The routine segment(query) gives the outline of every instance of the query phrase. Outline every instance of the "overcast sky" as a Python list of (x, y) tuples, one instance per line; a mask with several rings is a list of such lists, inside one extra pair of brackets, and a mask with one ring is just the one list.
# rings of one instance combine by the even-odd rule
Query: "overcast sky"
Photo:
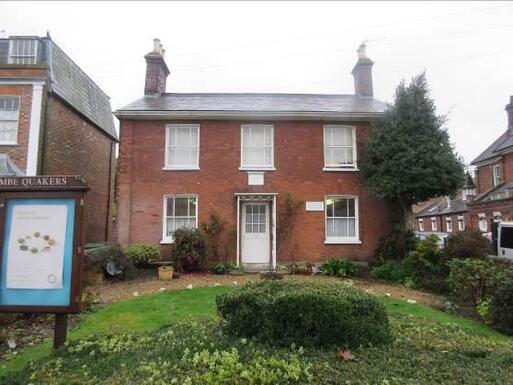
[(394, 89), (402, 78), (408, 79), (424, 70), (440, 113), (449, 113), (448, 129), (458, 152), (469, 162), (507, 128), (504, 107), (513, 91), (513, 2), (196, 2), (68, 2), (4, 2), (0, 2), (0, 28), (8, 35), (45, 35), (48, 29), (54, 41), (89, 74), (111, 98), (113, 110), (121, 107), (142, 96), (145, 66), (143, 55), (151, 50), (153, 37), (160, 37), (166, 51), (166, 59), (171, 72), (167, 85), (167, 92), (241, 92), (354, 93), (353, 80), (350, 72), (356, 60), (356, 49), (362, 40), (368, 40), (368, 56), (374, 60), (374, 93), (376, 98), (389, 102), (393, 101)]

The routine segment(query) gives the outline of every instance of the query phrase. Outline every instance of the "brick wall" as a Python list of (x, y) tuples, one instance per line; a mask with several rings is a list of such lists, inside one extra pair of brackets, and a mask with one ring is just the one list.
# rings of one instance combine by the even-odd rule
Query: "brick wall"
[(43, 174), (56, 174), (81, 175), (87, 183), (90, 189), (87, 194), (86, 209), (86, 225), (85, 230), (86, 242), (106, 240), (109, 202), (111, 198), (110, 183), (111, 162), (114, 154), (111, 149), (114, 144), (112, 140), (58, 98), (51, 96), (49, 100), (49, 112), (48, 129), (46, 141), (47, 153), (44, 159)]
[(503, 182), (512, 183), (513, 181), (513, 153), (508, 154), (502, 155), (501, 159), (498, 160), (490, 164), (479, 166), (476, 170), (478, 194), (484, 193), (489, 190), (493, 187), (493, 165), (501, 165), (501, 174)]
[[(365, 190), (357, 172), (323, 172), (323, 124), (319, 122), (274, 122), (275, 170), (265, 172), (265, 186), (247, 186), (247, 172), (239, 170), (240, 162), (240, 127), (243, 122), (231, 121), (202, 121), (200, 129), (200, 171), (164, 171), (165, 122), (159, 121), (121, 121), (120, 134), (120, 148), (117, 183), (117, 240), (124, 246), (134, 242), (143, 241), (158, 244), (162, 238), (163, 194), (199, 194), (199, 223), (205, 221), (213, 209), (228, 223), (230, 228), (235, 230), (236, 218), (236, 201), (233, 193), (248, 192), (278, 193), (280, 198), (288, 191), (295, 199), (303, 201), (323, 201), (326, 194), (340, 194), (355, 195), (359, 197), (359, 221), (361, 245), (325, 245), (324, 212), (306, 212), (303, 205), (297, 217), (294, 229), (290, 236), (287, 249), (277, 256), (278, 264), (287, 260), (306, 261), (320, 261), (330, 256), (343, 256), (362, 261), (370, 257), (378, 244), (379, 238), (389, 232), (388, 210), (383, 201), (370, 197)], [(357, 124), (357, 144), (360, 151), (367, 130), (367, 124)]]

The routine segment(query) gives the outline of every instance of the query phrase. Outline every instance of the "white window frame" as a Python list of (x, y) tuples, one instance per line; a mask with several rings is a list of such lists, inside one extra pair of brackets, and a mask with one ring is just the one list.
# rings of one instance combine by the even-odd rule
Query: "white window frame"
[(195, 198), (196, 200), (195, 221), (196, 219), (195, 226), (196, 230), (198, 227), (199, 200), (198, 194), (168, 194), (163, 196), (163, 214), (162, 239), (161, 244), (170, 244), (174, 243), (173, 236), (167, 236), (167, 218), (168, 220), (167, 211), (167, 200), (170, 198)]
[[(323, 125), (323, 152), (324, 164), (323, 171), (358, 171), (357, 164), (357, 155), (356, 132), (356, 126), (344, 125), (339, 125), (332, 124), (328, 125)], [(353, 164), (349, 165), (328, 165), (326, 162), (326, 147), (349, 147), (347, 146), (326, 146), (326, 129), (337, 128), (351, 129), (352, 135)]]
[(18, 100), (18, 107), (16, 120), (13, 120), (9, 119), (9, 120), (0, 119), (0, 121), (3, 121), (16, 122), (16, 139), (12, 141), (10, 140), (1, 140), (0, 138), (0, 145), (16, 145), (18, 144), (19, 122), (21, 106), (21, 100), (20, 96), (16, 95), (0, 95), (0, 97), (5, 98), (13, 98)]
[[(264, 170), (275, 170), (274, 161), (274, 153), (275, 149), (274, 144), (274, 125), (270, 124), (242, 124), (240, 131), (240, 165), (239, 170), (253, 170), (257, 171)], [(271, 160), (270, 165), (245, 165), (243, 162), (244, 157), (243, 156), (243, 151), (244, 145), (243, 140), (244, 134), (244, 130), (253, 127), (270, 128), (271, 134)], [(264, 142), (264, 149), (265, 147), (265, 139)]]
[(436, 217), (431, 217), (431, 231), (435, 232), (439, 231), (437, 229), (437, 221)]
[[(29, 65), (33, 65), (37, 64), (38, 45), (38, 41), (35, 39), (11, 39), (9, 42), (8, 64)], [(14, 55), (14, 46), (15, 42), (19, 42), (20, 41), (29, 41), (34, 42), (34, 53), (30, 55)], [(24, 60), (26, 59), (30, 59), (31, 63), (15, 63), (14, 59), (18, 59), (20, 58)]]
[(424, 226), (423, 219), (418, 219), (419, 229), (419, 231), (424, 232)]
[(479, 222), (478, 227), (481, 232), (487, 232), (488, 230), (488, 224), (485, 213), (480, 213), (478, 214)]
[(446, 230), (448, 233), (453, 231), (452, 220), (452, 218), (450, 217), (446, 217)]
[[(200, 124), (166, 124), (165, 141), (165, 162), (163, 170), (199, 170), (200, 146)], [(185, 165), (173, 165), (169, 164), (169, 152), (171, 147), (177, 147), (171, 145), (170, 140), (170, 133), (173, 129), (182, 128), (196, 128), (197, 130), (197, 145), (196, 143), (197, 153), (196, 160), (195, 164)], [(190, 146), (186, 148), (191, 148)]]
[[(361, 244), (359, 232), (359, 197), (351, 195), (345, 195), (329, 194), (324, 197), (324, 214), (325, 218), (324, 222), (325, 232), (325, 244)], [(328, 227), (327, 206), (326, 201), (330, 198), (353, 199), (355, 203), (355, 237), (328, 237)]]
[(465, 229), (465, 220), (464, 216), (459, 216), (458, 219), (458, 230), (460, 231), (464, 231)]
[[(502, 183), (501, 166), (500, 164), (495, 164), (497, 165), (493, 165), (492, 169), (493, 179), (493, 183), (494, 187), (501, 183)], [(495, 171), (499, 170), (498, 171), (498, 172)]]

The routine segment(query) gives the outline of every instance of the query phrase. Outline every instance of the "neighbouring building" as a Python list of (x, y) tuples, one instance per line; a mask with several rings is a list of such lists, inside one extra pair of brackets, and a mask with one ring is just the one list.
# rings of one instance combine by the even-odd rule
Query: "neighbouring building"
[[(362, 143), (367, 135), (370, 122), (382, 116), (385, 104), (373, 98), (372, 71), (373, 62), (366, 56), (364, 44), (358, 50), (358, 60), (352, 71), (355, 87), (355, 94), (194, 93), (166, 93), (166, 80), (170, 71), (165, 62), (161, 42), (156, 38), (153, 51), (144, 56), (147, 62), (144, 96), (114, 113), (120, 121), (120, 149), (117, 180), (117, 241), (124, 246), (140, 241), (163, 245), (164, 253), (173, 240), (173, 230), (182, 227), (200, 227), (215, 212), (226, 224), (225, 255), (247, 269), (268, 269), (290, 261), (305, 262), (319, 262), (334, 256), (366, 261), (373, 254), (380, 238), (390, 231), (388, 208), (382, 200), (371, 197), (365, 189), (358, 171), (358, 161)], [(282, 230), (280, 223), (287, 195), (302, 203), (292, 226)], [(276, 242), (287, 232), (287, 241)]]
[(117, 138), (109, 98), (79, 66), (60, 49), (50, 37), (24, 36), (12, 36), (0, 39), (0, 175), (81, 175), (90, 188), (86, 204), (86, 242), (107, 240), (113, 188), (113, 163)]
[(475, 166), (475, 182), (468, 173), (466, 185), (457, 199), (446, 199), (439, 203), (425, 208), (415, 215), (415, 229), (422, 232), (440, 232), (451, 233), (467, 227), (479, 230), (486, 234), (491, 233), (493, 222), (508, 221), (513, 220), (513, 95), (505, 108), (507, 113), (508, 129), (477, 157), (472, 161), (471, 165)]

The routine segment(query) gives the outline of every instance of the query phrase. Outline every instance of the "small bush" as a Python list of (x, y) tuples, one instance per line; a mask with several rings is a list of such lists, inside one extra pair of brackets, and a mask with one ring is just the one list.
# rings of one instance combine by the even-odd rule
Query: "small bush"
[(415, 249), (418, 239), (412, 230), (405, 233), (402, 233), (396, 229), (387, 236), (380, 239), (378, 247), (375, 251), (374, 256), (375, 260), (379, 263), (382, 263), (387, 260), (399, 260), (405, 258), (411, 250)]
[(409, 267), (403, 264), (402, 261), (391, 260), (384, 263), (383, 265), (372, 268), (370, 273), (371, 277), (392, 282), (404, 283), (405, 279), (412, 276), (411, 270), (408, 270)]
[(211, 271), (216, 274), (220, 274), (220, 275), (228, 273), (236, 269), (236, 265), (232, 262), (218, 262), (212, 267)]
[(513, 335), (513, 278), (509, 277), (497, 289), (492, 298), (490, 305), (490, 317), (492, 325), (497, 329), (507, 335)]
[(320, 270), (326, 274), (332, 276), (344, 277), (353, 276), (357, 273), (358, 269), (358, 265), (354, 262), (341, 259), (331, 259), (321, 265)]
[(129, 246), (126, 252), (126, 257), (133, 261), (137, 265), (141, 266), (157, 260), (160, 258), (160, 248), (157, 246), (145, 243), (137, 243)]
[(465, 259), (454, 259), (448, 262), (450, 271), (447, 282), (451, 290), (452, 296), (461, 302), (469, 304), (475, 307), (481, 300), (485, 300), (491, 298), (495, 291), (508, 276), (507, 270), (492, 261), (473, 258)]
[(492, 247), (490, 241), (485, 237), (482, 234), (479, 230), (467, 229), (451, 235), (447, 238), (447, 242), (445, 252), (448, 258), (483, 258), (492, 253)]
[(301, 345), (338, 345), (353, 346), (384, 343), (391, 340), (387, 315), (384, 305), (371, 295), (338, 282), (301, 282), (266, 280), (256, 283), (251, 283), (217, 297), (216, 301), (218, 313), (226, 322), (226, 331), (237, 336), (256, 337), (272, 344), (287, 345), (294, 343)]
[(205, 240), (204, 236), (196, 229), (183, 228), (175, 230), (173, 235), (174, 241), (173, 257), (175, 262), (175, 267), (180, 271), (200, 271), (205, 269), (205, 257), (206, 253)]

